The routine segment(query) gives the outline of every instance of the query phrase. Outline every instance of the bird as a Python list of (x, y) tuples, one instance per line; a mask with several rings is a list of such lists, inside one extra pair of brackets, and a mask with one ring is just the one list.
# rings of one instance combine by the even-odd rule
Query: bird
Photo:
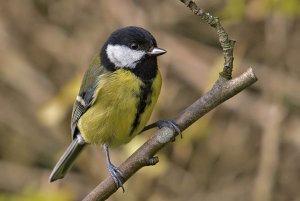
[(122, 176), (122, 172), (112, 163), (110, 158), (109, 149), (118, 147), (129, 142), (137, 135), (144, 131), (154, 127), (168, 127), (174, 130), (174, 132), (181, 132), (179, 127), (173, 120), (160, 120), (152, 124), (145, 126), (149, 119), (156, 103), (161, 90), (162, 80), (161, 76), (157, 63), (157, 57), (166, 53), (166, 50), (157, 47), (157, 41), (150, 32), (143, 28), (135, 26), (130, 26), (116, 29), (108, 38), (100, 50), (93, 58), (83, 78), (78, 95), (75, 100), (72, 112), (71, 123), (71, 131), (72, 141), (54, 167), (49, 178), (49, 182), (64, 178), (76, 158), (86, 145), (92, 144), (102, 146), (105, 152), (107, 167), (111, 177), (118, 188), (122, 188), (124, 193)]

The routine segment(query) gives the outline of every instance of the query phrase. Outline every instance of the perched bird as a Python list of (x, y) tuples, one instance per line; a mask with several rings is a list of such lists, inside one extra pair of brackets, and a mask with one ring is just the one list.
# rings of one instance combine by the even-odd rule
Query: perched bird
[(54, 168), (49, 179), (50, 182), (63, 178), (69, 169), (75, 159), (84, 147), (88, 144), (102, 145), (106, 154), (106, 159), (109, 172), (118, 188), (121, 187), (124, 191), (121, 171), (111, 163), (109, 155), (109, 148), (116, 147), (128, 142), (134, 137), (142, 131), (150, 128), (167, 126), (179, 132), (179, 128), (174, 122), (166, 120), (161, 120), (144, 128), (145, 125), (149, 119), (160, 92), (162, 79), (157, 64), (157, 56), (164, 54), (166, 51), (158, 47), (155, 39), (150, 32), (142, 28), (131, 26), (116, 30), (112, 33), (99, 52), (93, 59), (84, 76), (80, 90), (73, 107), (71, 126), (72, 142), (62, 156)]

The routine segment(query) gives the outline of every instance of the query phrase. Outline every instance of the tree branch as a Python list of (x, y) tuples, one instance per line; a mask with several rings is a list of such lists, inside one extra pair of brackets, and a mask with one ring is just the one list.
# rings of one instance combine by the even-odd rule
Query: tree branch
[[(210, 90), (182, 112), (179, 116), (176, 117), (174, 121), (180, 128), (183, 131), (200, 118), (217, 106), (251, 85), (257, 81), (257, 79), (251, 67), (244, 73), (235, 79), (231, 79), (233, 66), (233, 50), (235, 42), (229, 39), (227, 34), (221, 25), (218, 19), (198, 8), (198, 7), (192, 0), (180, 0), (192, 10), (194, 14), (198, 15), (203, 20), (216, 29), (220, 43), (222, 47), (225, 61), (223, 70), (218, 79)], [(162, 148), (178, 135), (168, 128), (164, 127), (158, 131), (137, 150), (124, 162), (120, 165), (119, 169), (123, 174), (123, 182), (125, 182), (138, 170), (145, 166), (154, 165), (158, 162), (158, 158), (153, 156)], [(117, 191), (116, 185), (111, 177), (108, 177), (92, 190), (84, 199), (84, 201), (104, 200)]]
[(233, 60), (234, 59), (233, 54), (233, 50), (235, 43), (236, 42), (230, 39), (229, 39), (228, 35), (225, 31), (225, 30), (222, 26), (218, 18), (213, 16), (209, 13), (206, 12), (202, 9), (197, 6), (196, 3), (191, 0), (179, 0), (183, 3), (196, 15), (198, 16), (209, 25), (214, 28), (215, 28), (218, 36), (219, 41), (223, 51), (225, 63), (224, 61), (224, 67), (222, 72), (220, 72), (220, 75), (228, 80), (232, 78)]

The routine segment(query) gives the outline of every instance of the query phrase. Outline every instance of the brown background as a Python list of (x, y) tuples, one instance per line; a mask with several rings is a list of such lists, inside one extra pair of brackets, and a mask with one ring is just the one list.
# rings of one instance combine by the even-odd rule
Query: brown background
[[(0, 194), (0, 200), (80, 200), (98, 183), (109, 174), (105, 166), (104, 154), (100, 147), (91, 146), (78, 158), (71, 172), (64, 180), (49, 184), (48, 179), (51, 169), (70, 141), (70, 119), (72, 104), (75, 98), (84, 72), (91, 58), (99, 49), (110, 33), (117, 28), (130, 25), (142, 26), (152, 32), (157, 39), (159, 46), (167, 50), (167, 54), (159, 58), (160, 68), (164, 80), (162, 92), (151, 121), (164, 118), (172, 118), (211, 87), (222, 68), (223, 59), (215, 31), (191, 13), (180, 1), (164, 0), (141, 1), (127, 0), (94, 1), (90, 0), (57, 0), (53, 1), (39, 0), (20, 1), (16, 0), (2, 1), (0, 3)], [(252, 201), (300, 201), (300, 67), (300, 25), (299, 21), (300, 3), (296, 0), (277, 1), (271, 0), (223, 0), (210, 1), (198, 0), (198, 4), (215, 15), (219, 16), (231, 38), (237, 41), (235, 52), (234, 75), (238, 75), (251, 66), (255, 71), (259, 80), (255, 85), (225, 103), (207, 115), (187, 130), (182, 140), (178, 139), (159, 154), (160, 163), (155, 166), (142, 169), (125, 184), (125, 195), (120, 191), (113, 195), (109, 200), (140, 200), (155, 201), (172, 200), (231, 201), (235, 200)], [(154, 132), (150, 131), (146, 134), (138, 137), (128, 144), (112, 151), (112, 159), (116, 165), (124, 160)]]

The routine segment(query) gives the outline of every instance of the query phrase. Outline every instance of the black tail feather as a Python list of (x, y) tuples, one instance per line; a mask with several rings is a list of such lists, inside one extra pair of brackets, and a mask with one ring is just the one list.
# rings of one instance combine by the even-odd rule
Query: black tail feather
[(53, 169), (53, 170), (49, 178), (49, 182), (52, 182), (59, 179), (63, 178), (66, 174), (72, 165), (74, 161), (82, 150), (86, 144), (86, 143), (80, 134), (77, 134), (76, 137), (68, 147), (67, 149), (61, 157)]

